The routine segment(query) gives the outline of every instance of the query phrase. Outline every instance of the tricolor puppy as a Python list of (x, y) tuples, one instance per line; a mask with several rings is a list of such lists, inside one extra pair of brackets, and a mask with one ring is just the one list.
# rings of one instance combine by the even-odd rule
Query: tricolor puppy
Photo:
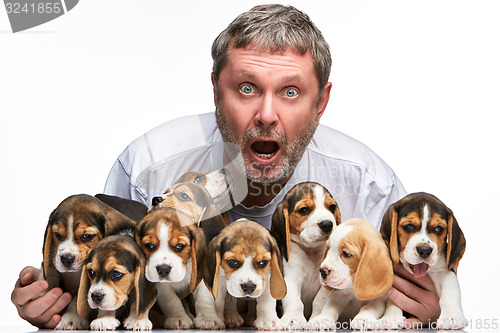
[(126, 229), (134, 230), (135, 222), (94, 197), (83, 194), (71, 196), (62, 201), (51, 214), (45, 232), (43, 250), (43, 260), (41, 274), (41, 278), (46, 280), (49, 284), (49, 290), (55, 287), (59, 287), (73, 294), (73, 298), (61, 320), (56, 329), (84, 329), (88, 327), (88, 321), (84, 318), (79, 317), (76, 310), (76, 297), (78, 289), (82, 264), (90, 250), (104, 237)]
[(120, 321), (117, 317), (122, 318), (117, 312), (121, 310), (128, 310), (128, 316), (123, 322), (123, 328), (137, 330), (152, 330), (152, 324), (148, 317), (149, 310), (153, 305), (156, 299), (155, 285), (146, 280), (144, 276), (145, 262), (144, 254), (134, 240), (132, 235), (113, 235), (101, 240), (89, 254), (84, 263), (83, 267), (78, 295), (78, 312), (81, 317), (87, 317), (88, 307), (98, 310), (97, 318), (92, 321), (89, 327), (93, 330), (114, 330), (120, 325)]
[[(197, 226), (197, 221), (181, 211), (168, 207), (152, 210), (136, 227), (136, 241), (141, 247), (146, 255), (147, 260), (146, 267), (146, 277), (150, 282), (155, 282), (158, 292), (158, 302), (165, 317), (164, 327), (168, 329), (186, 329), (194, 326), (200, 328), (224, 328), (223, 322), (218, 319), (214, 311), (215, 304), (209, 292), (203, 284), (198, 287), (203, 275), (203, 265), (206, 249), (206, 243), (203, 229)], [(196, 319), (192, 320), (182, 304), (182, 300), (192, 293), (195, 299)], [(213, 229), (214, 225), (209, 223), (209, 227)], [(207, 307), (213, 311), (204, 311)], [(209, 233), (216, 233), (212, 229)], [(224, 228), (222, 223), (220, 229)]]
[[(467, 326), (467, 320), (463, 314), (459, 284), (455, 270), (465, 251), (466, 240), (452, 212), (446, 205), (433, 195), (426, 193), (415, 193), (407, 196), (390, 206), (383, 218), (381, 232), (389, 247), (392, 260), (396, 263), (401, 262), (406, 269), (418, 279), (428, 273), (434, 284), (440, 298), (441, 313), (438, 321), (438, 328), (443, 329), (461, 329)], [(400, 309), (392, 317), (403, 318)], [(395, 307), (391, 302), (390, 307)]]
[(320, 281), (323, 286), (318, 293), (313, 306), (315, 312), (309, 321), (310, 328), (325, 329), (333, 329), (340, 314), (342, 321), (351, 320), (351, 329), (373, 329), (378, 328), (378, 321), (384, 312), (386, 299), (384, 295), (393, 283), (393, 269), (389, 251), (380, 233), (367, 221), (360, 219), (351, 219), (342, 223), (334, 229), (329, 238), (320, 270)]
[(317, 273), (323, 257), (326, 242), (335, 226), (340, 224), (340, 212), (336, 202), (326, 188), (317, 183), (305, 182), (296, 185), (287, 193), (282, 202), (278, 204), (272, 218), (271, 232), (277, 241), (284, 259), (284, 277), (287, 287), (287, 295), (282, 301), (283, 309), (282, 323), (289, 328), (308, 324), (306, 319), (311, 313), (312, 302), (320, 287), (319, 277)]
[[(286, 294), (286, 286), (282, 273), (282, 264), (280, 252), (276, 242), (267, 229), (256, 222), (247, 220), (239, 220), (230, 224), (216, 237), (210, 243), (207, 253), (204, 281), (216, 300), (218, 317), (225, 318), (227, 326), (232, 327), (241, 325), (243, 320), (236, 310), (234, 298), (257, 298), (257, 317), (253, 325), (260, 329), (279, 329), (283, 327), (276, 313), (276, 299), (282, 299)], [(233, 297), (226, 299), (226, 293)], [(225, 299), (229, 300), (224, 304)]]
[[(175, 181), (174, 185), (181, 183), (190, 183), (197, 184), (206, 189), (213, 201), (219, 211), (220, 212), (224, 212), (234, 206), (232, 195), (231, 196), (232, 179), (226, 169), (224, 168), (206, 174), (199, 172), (188, 172)], [(173, 191), (171, 186), (163, 195), (157, 196), (152, 199), (152, 204), (151, 209), (158, 208), (164, 206), (163, 201), (167, 199), (166, 197)]]

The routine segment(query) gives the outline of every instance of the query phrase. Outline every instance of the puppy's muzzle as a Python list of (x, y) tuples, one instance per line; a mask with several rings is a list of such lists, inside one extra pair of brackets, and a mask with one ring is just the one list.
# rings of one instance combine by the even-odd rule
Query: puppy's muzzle
[(102, 301), (104, 297), (104, 294), (100, 293), (92, 293), (91, 296), (91, 298), (95, 304), (100, 304)]
[(323, 233), (328, 233), (332, 231), (333, 227), (333, 222), (328, 220), (325, 220), (320, 222), (319, 221), (318, 225), (321, 231), (325, 232)]
[(251, 282), (247, 282), (249, 283), (243, 283), (240, 285), (243, 292), (248, 295), (252, 294), (255, 290), (257, 285)]
[(66, 268), (70, 268), (74, 262), (75, 260), (75, 256), (69, 255), (61, 255), (60, 260), (61, 258), (61, 262)]
[(160, 204), (164, 199), (160, 196), (155, 196), (157, 197), (153, 197), (152, 202), (152, 206), (154, 207)]
[(428, 258), (431, 254), (433, 250), (431, 247), (425, 246), (418, 246), (420, 247), (416, 247), (417, 252), (420, 257), (424, 259)]
[(170, 274), (172, 267), (168, 265), (157, 265), (156, 268), (158, 275), (163, 278), (167, 277)]

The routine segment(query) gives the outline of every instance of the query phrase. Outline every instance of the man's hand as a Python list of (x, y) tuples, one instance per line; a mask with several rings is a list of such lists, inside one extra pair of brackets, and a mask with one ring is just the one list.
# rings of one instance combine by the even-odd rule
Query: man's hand
[(11, 299), (16, 307), (20, 317), (26, 320), (33, 325), (42, 328), (55, 328), (57, 324), (61, 321), (61, 316), (58, 314), (68, 305), (71, 300), (71, 294), (65, 293), (58, 287), (48, 291), (45, 295), (34, 300), (31, 299), (37, 296), (48, 288), (48, 283), (45, 281), (38, 281), (39, 269), (32, 267), (25, 267), (20, 273), (19, 278), (16, 282), (14, 289), (11, 295)]
[(394, 265), (394, 280), (392, 288), (385, 295), (394, 302), (398, 307), (414, 316), (406, 319), (404, 323), (410, 323), (414, 325), (421, 322), (424, 327), (431, 323), (436, 321), (440, 314), (439, 297), (433, 282), (431, 278), (427, 275), (421, 278), (417, 279), (411, 274), (400, 263)]

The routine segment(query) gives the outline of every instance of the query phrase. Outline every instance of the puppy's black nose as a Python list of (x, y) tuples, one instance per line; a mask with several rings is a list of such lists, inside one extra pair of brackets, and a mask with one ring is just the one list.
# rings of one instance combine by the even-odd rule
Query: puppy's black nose
[(321, 230), (326, 233), (327, 233), (331, 232), (333, 228), (333, 224), (332, 222), (328, 220), (323, 220), (325, 221), (321, 221), (318, 225)]
[(331, 271), (324, 268), (321, 268), (320, 270), (320, 274), (322, 278), (322, 279), (326, 279), (328, 275), (330, 272)]
[(172, 267), (168, 265), (158, 265), (160, 266), (156, 266), (156, 269), (159, 275), (159, 276), (164, 277), (168, 276), (170, 272)]
[(62, 255), (61, 257), (61, 261), (64, 266), (68, 268), (73, 264), (75, 260), (75, 256), (67, 255)]
[(157, 197), (153, 197), (152, 201), (152, 205), (155, 206), (156, 206), (163, 201), (163, 198), (160, 196), (155, 196)]
[(432, 252), (433, 251), (431, 247), (423, 246), (421, 247), (417, 247), (417, 253), (418, 253), (420, 257), (424, 259), (429, 257)]
[(241, 284), (241, 288), (246, 294), (250, 294), (254, 292), (256, 288), (256, 285), (254, 283), (248, 282), (250, 283), (243, 283)]
[(103, 299), (104, 295), (101, 293), (92, 293), (91, 295), (91, 299), (97, 304), (99, 304)]

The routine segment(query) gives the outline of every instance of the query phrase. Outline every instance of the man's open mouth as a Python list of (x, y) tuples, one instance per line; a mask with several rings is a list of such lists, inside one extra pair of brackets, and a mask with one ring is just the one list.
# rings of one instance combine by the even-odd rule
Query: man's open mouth
[(261, 140), (259, 141), (255, 141), (255, 142), (251, 144), (250, 148), (251, 150), (258, 159), (262, 161), (270, 161), (272, 160), (274, 156), (276, 156), (280, 149), (280, 148), (279, 144), (275, 141), (269, 141)]
[(425, 276), (429, 267), (428, 263), (421, 263), (416, 265), (412, 265), (410, 264), (413, 274), (416, 278), (419, 278)]

